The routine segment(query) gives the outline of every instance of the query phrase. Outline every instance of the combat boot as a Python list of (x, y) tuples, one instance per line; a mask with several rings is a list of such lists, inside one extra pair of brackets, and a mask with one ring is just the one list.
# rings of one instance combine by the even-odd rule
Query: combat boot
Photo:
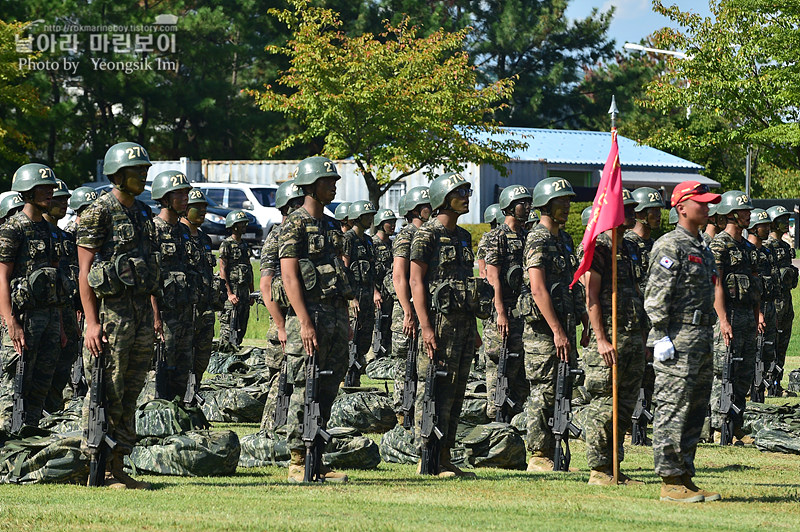
[(554, 464), (553, 460), (540, 451), (533, 452), (533, 454), (528, 463), (527, 472), (552, 472), (554, 469)]
[(634, 485), (644, 485), (644, 482), (633, 479), (629, 477), (621, 471), (618, 471), (618, 483), (621, 485), (631, 486)]
[(440, 476), (442, 472), (452, 472), (457, 477), (468, 479), (474, 479), (478, 476), (473, 472), (468, 472), (462, 470), (452, 463), (451, 458), (451, 453), (450, 449), (442, 449), (440, 456)]
[(114, 489), (126, 489), (126, 486), (112, 475), (111, 472), (106, 472), (104, 478), (104, 486)]
[(704, 490), (695, 485), (692, 478), (688, 473), (684, 473), (681, 477), (684, 484), (687, 488), (693, 491), (697, 491), (703, 495), (706, 502), (709, 502), (721, 500), (721, 496), (720, 493), (712, 492)]
[(305, 475), (305, 452), (297, 450), (290, 450), (291, 455), (288, 474), (288, 482), (293, 483), (303, 483)]
[(684, 485), (682, 478), (677, 476), (662, 477), (663, 483), (661, 487), (660, 500), (667, 501), (685, 503), (690, 503), (703, 502), (705, 499), (702, 493), (696, 490), (692, 490)]
[(134, 489), (149, 490), (153, 487), (150, 483), (142, 481), (138, 481), (134, 479), (124, 471), (123, 454), (116, 452), (112, 454), (110, 461), (110, 472), (114, 479), (122, 483), (127, 489)]
[(588, 485), (607, 486), (611, 486), (615, 485), (612, 473), (612, 468), (608, 464), (591, 469)]
[(345, 483), (349, 481), (349, 478), (346, 474), (337, 472), (332, 470), (327, 466), (323, 462), (320, 466), (320, 474), (324, 477), (325, 481), (340, 483)]
[[(443, 479), (448, 478), (455, 478), (456, 474), (452, 471), (447, 470), (443, 469), (440, 465), (438, 474), (436, 476)], [(417, 466), (417, 474), (422, 476), (422, 462), (423, 461), (419, 460)]]

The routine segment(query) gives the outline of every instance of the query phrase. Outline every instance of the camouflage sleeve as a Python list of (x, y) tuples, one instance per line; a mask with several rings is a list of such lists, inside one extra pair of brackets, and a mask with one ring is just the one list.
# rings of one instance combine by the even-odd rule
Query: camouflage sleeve
[(476, 260), (485, 260), (487, 236), (489, 235), (489, 232), (482, 234), (477, 247)]
[(86, 208), (80, 218), (77, 230), (76, 242), (78, 246), (91, 249), (99, 249), (108, 238), (112, 225), (106, 210), (101, 208), (95, 203)]
[(611, 242), (606, 236), (601, 234), (597, 239), (590, 269), (602, 276), (609, 274), (608, 270), (608, 266), (611, 262)]
[(21, 239), (19, 232), (16, 226), (5, 222), (0, 228), (0, 262), (8, 263), (12, 263), (16, 262), (17, 252), (20, 245)]
[(411, 244), (411, 251), (409, 259), (412, 261), (419, 261), (429, 263), (433, 253), (434, 243), (434, 233), (427, 228), (423, 227), (418, 230), (414, 235)]
[(220, 243), (219, 252), (219, 258), (220, 258), (227, 262), (229, 261), (231, 253), (231, 244), (229, 240), (225, 239)]
[(720, 275), (724, 277), (725, 265), (728, 261), (728, 250), (724, 243), (719, 238), (714, 238), (709, 245), (709, 247), (714, 257), (717, 269)]
[(349, 257), (352, 257), (353, 253), (354, 240), (355, 238), (354, 233), (348, 231), (344, 236), (342, 248), (342, 255)]
[(484, 235), (484, 259), (487, 265), (490, 265), (498, 267), (502, 266), (504, 256), (508, 255), (507, 245), (503, 246), (504, 235), (502, 230), (499, 228), (495, 228), (495, 229)]
[(545, 252), (546, 241), (541, 232), (539, 231), (531, 231), (527, 237), (523, 253), (524, 270), (527, 270), (531, 268), (544, 268), (546, 259)]
[(266, 238), (262, 248), (260, 262), (260, 269), (263, 275), (274, 275), (276, 267), (276, 262), (278, 255), (278, 228), (275, 228)]
[(393, 257), (398, 257), (406, 259), (409, 259), (411, 248), (411, 233), (408, 231), (402, 230), (395, 239), (392, 250), (393, 254)]
[(681, 267), (677, 250), (671, 241), (662, 240), (657, 241), (651, 253), (651, 261), (649, 267), (648, 281), (646, 286), (644, 307), (652, 325), (647, 341), (647, 346), (652, 346), (657, 341), (667, 335), (671, 308), (672, 295), (677, 286), (677, 280)]
[(283, 222), (281, 230), (278, 236), (278, 258), (300, 258), (304, 256), (306, 236), (305, 225), (296, 217), (291, 215)]

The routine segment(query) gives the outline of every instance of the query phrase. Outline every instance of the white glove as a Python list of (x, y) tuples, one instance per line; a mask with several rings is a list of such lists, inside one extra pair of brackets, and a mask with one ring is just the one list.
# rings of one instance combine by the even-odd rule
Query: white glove
[(669, 337), (665, 336), (654, 344), (653, 349), (653, 355), (655, 360), (662, 362), (672, 359), (675, 354), (674, 346)]

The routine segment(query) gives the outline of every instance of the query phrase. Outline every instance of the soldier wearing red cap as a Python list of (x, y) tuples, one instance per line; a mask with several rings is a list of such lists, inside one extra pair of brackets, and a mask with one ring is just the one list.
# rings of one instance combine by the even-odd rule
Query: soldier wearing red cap
[(661, 500), (680, 502), (697, 502), (719, 500), (721, 495), (700, 489), (691, 480), (695, 474), (694, 459), (711, 391), (713, 360), (714, 287), (717, 273), (714, 257), (700, 235), (700, 227), (706, 223), (710, 203), (718, 203), (721, 196), (710, 192), (707, 186), (693, 180), (677, 185), (670, 200), (678, 215), (678, 223), (675, 230), (666, 234), (656, 241), (652, 250), (644, 306), (652, 325), (646, 344), (653, 348), (655, 377), (654, 396), (653, 447), (655, 471), (662, 477)]

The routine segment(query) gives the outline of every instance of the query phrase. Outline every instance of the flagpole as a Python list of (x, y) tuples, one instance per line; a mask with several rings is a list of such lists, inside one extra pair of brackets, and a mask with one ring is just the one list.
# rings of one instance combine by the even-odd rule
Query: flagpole
[[(617, 353), (618, 337), (617, 333), (618, 329), (617, 324), (617, 297), (618, 293), (617, 280), (618, 227), (613, 227), (612, 232), (612, 344), (615, 356), (615, 360), (612, 366), (612, 412), (613, 450), (613, 480), (615, 485), (619, 483), (619, 454), (618, 450), (619, 444), (618, 403), (618, 376)], [(616, 132), (616, 118), (618, 111), (615, 101), (615, 97), (612, 95), (612, 102), (610, 107), (612, 140)]]

